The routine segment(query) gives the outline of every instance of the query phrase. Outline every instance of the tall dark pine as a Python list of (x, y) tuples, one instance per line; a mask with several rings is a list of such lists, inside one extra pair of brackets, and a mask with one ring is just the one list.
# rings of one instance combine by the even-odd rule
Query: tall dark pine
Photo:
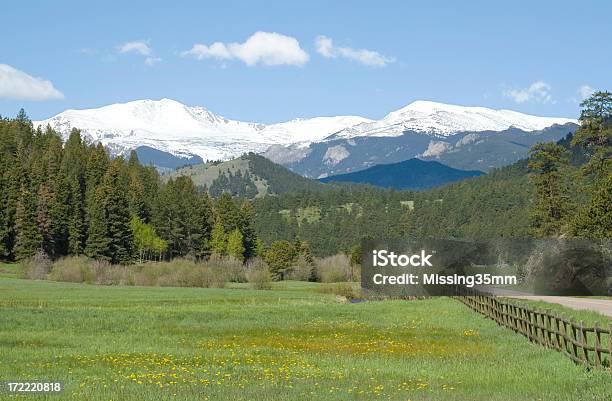
[(79, 182), (75, 180), (71, 181), (70, 196), (70, 220), (68, 223), (68, 247), (71, 254), (79, 255), (83, 253), (84, 249), (87, 232), (84, 192)]
[(256, 256), (256, 249), (257, 235), (255, 229), (253, 225), (254, 215), (254, 211), (252, 206), (249, 201), (245, 201), (242, 206), (240, 210), (240, 226), (239, 228), (243, 236), (243, 242), (245, 250), (244, 255), (245, 258), (248, 259)]
[(39, 185), (37, 208), (37, 222), (38, 228), (42, 241), (42, 249), (48, 254), (52, 253), (54, 248), (52, 230), (52, 222), (49, 208), (52, 200), (52, 195), (47, 186), (44, 183)]
[(533, 234), (538, 237), (554, 236), (559, 235), (568, 213), (569, 204), (567, 187), (562, 180), (562, 169), (568, 162), (566, 149), (554, 143), (538, 143), (530, 151), (529, 167), (532, 173), (531, 178), (536, 188), (537, 198), (532, 218)]
[(127, 176), (122, 158), (119, 157), (110, 162), (108, 171), (103, 178), (102, 186), (105, 197), (105, 211), (107, 226), (107, 235), (109, 242), (109, 255), (112, 263), (128, 263), (132, 260), (133, 240), (133, 235), (130, 226), (130, 220), (129, 201), (127, 183)]
[(221, 224), (226, 233), (232, 232), (235, 228), (240, 228), (241, 218), (239, 210), (234, 200), (229, 193), (225, 192), (218, 198), (215, 204), (215, 220)]
[(107, 230), (106, 207), (105, 203), (106, 199), (103, 188), (98, 188), (91, 197), (91, 201), (88, 210), (88, 235), (86, 243), (85, 254), (93, 259), (112, 260), (109, 249), (110, 240), (107, 234)]
[(15, 237), (14, 253), (17, 260), (21, 260), (33, 256), (41, 246), (42, 241), (42, 237), (38, 229), (37, 222), (37, 215), (35, 199), (31, 192), (26, 186), (22, 186), (21, 191), (21, 197), (16, 208), (15, 223), (16, 239)]
[(179, 177), (174, 180), (169, 180), (160, 192), (157, 202), (155, 223), (159, 236), (168, 242), (171, 256), (200, 255), (207, 244), (211, 230), (211, 215), (209, 201), (205, 195), (199, 194), (189, 177)]

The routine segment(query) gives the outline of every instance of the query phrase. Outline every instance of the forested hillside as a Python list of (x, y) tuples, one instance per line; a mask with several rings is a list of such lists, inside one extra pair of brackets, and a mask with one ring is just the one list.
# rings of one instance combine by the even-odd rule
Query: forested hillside
[(320, 181), (325, 183), (336, 182), (346, 182), (368, 184), (387, 188), (420, 190), (430, 188), (437, 187), (450, 182), (453, 182), (485, 174), (480, 171), (475, 171), (461, 170), (449, 167), (436, 161), (426, 161), (414, 158), (397, 163), (385, 164), (378, 165), (356, 172), (332, 176), (320, 179)]
[(252, 226), (252, 208), (248, 202), (239, 204), (226, 194), (213, 201), (205, 192), (199, 191), (189, 177), (178, 177), (162, 183), (155, 168), (141, 165), (134, 151), (126, 161), (123, 157), (110, 158), (103, 146), (84, 143), (78, 130), (73, 130), (64, 145), (58, 133), (49, 128), (35, 130), (22, 109), (17, 119), (0, 119), (0, 259), (21, 260), (40, 252), (55, 258), (65, 255), (86, 255), (92, 258), (107, 260), (112, 263), (129, 263), (135, 260), (169, 258), (180, 256), (204, 257), (212, 253), (228, 254), (240, 260), (255, 255), (256, 235)]
[(529, 235), (529, 221), (533, 200), (533, 188), (527, 177), (526, 161), (481, 176), (434, 189), (417, 192), (388, 190), (361, 186), (338, 188), (323, 192), (305, 192), (258, 199), (253, 203), (256, 210), (255, 227), (264, 241), (279, 238), (290, 240), (297, 238), (308, 241), (316, 255), (326, 255), (348, 250), (360, 242), (362, 238), (391, 238), (399, 236), (415, 236), (488, 238), (492, 236), (510, 236), (523, 237)]
[(206, 190), (212, 197), (219, 197), (223, 192), (227, 192), (236, 197), (250, 199), (270, 194), (275, 195), (298, 191), (318, 191), (326, 188), (323, 184), (296, 174), (281, 166), (272, 162), (264, 157), (253, 153), (248, 153), (238, 158), (223, 162), (210, 162), (202, 164), (186, 166), (168, 174), (164, 177), (189, 176), (197, 186)]
[(273, 238), (300, 239), (310, 242), (315, 253), (319, 255), (331, 254), (341, 250), (348, 251), (366, 237), (383, 238), (396, 236), (452, 238), (538, 237), (565, 236), (604, 238), (612, 237), (612, 117), (612, 95), (608, 92), (598, 92), (584, 102), (580, 120), (582, 125), (575, 135), (569, 135), (558, 143), (539, 143), (532, 148), (528, 158), (479, 177), (420, 192), (386, 190), (363, 187), (336, 188), (326, 192), (305, 192), (298, 194), (286, 194), (279, 197), (258, 199), (254, 204), (256, 211), (255, 227), (266, 242)]
[[(103, 146), (84, 143), (78, 130), (73, 130), (65, 145), (55, 130), (35, 130), (23, 111), (16, 119), (0, 119), (0, 259), (26, 259), (40, 250), (54, 259), (64, 255), (83, 255), (116, 263), (187, 256), (202, 259), (213, 253), (242, 260), (258, 255), (262, 256), (280, 277), (298, 257), (313, 254), (321, 256), (354, 249), (363, 238), (423, 237), (466, 238), (575, 236), (580, 237), (612, 237), (612, 97), (609, 92), (597, 92), (583, 104), (579, 130), (558, 143), (538, 143), (530, 150), (529, 158), (479, 177), (420, 192), (391, 190), (358, 185), (337, 185), (324, 184), (296, 175), (258, 155), (248, 154), (234, 161), (234, 171), (218, 167), (210, 185), (198, 185), (198, 168), (189, 167), (162, 180), (154, 168), (141, 165), (134, 151), (126, 161), (123, 157), (110, 158)], [(251, 202), (239, 200), (256, 195), (260, 195)]]

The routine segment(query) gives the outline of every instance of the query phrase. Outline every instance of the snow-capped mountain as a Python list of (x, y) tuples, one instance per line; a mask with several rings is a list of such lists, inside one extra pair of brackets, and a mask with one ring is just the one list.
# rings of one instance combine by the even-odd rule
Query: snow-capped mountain
[(163, 165), (153, 162), (159, 167), (173, 168), (193, 160), (227, 160), (248, 152), (262, 153), (273, 161), (284, 165), (303, 175), (317, 177), (360, 170), (376, 164), (402, 161), (415, 157), (440, 160), (454, 167), (485, 170), (507, 164), (524, 156), (533, 142), (544, 140), (557, 140), (576, 127), (576, 119), (539, 117), (508, 110), (497, 110), (481, 107), (466, 107), (426, 101), (416, 101), (375, 121), (357, 116), (318, 117), (306, 119), (298, 119), (270, 125), (232, 120), (220, 116), (202, 107), (191, 107), (170, 99), (156, 100), (141, 100), (84, 110), (68, 110), (46, 120), (35, 122), (38, 127), (49, 125), (67, 137), (72, 128), (79, 128), (86, 139), (104, 144), (113, 154), (123, 154), (133, 149), (140, 150), (145, 149), (148, 157), (157, 160), (162, 156), (152, 154), (158, 150), (175, 159)]
[(197, 155), (205, 159), (213, 160), (234, 158), (246, 152), (264, 152), (271, 144), (308, 146), (309, 143), (321, 140), (333, 133), (352, 125), (373, 121), (359, 116), (318, 117), (309, 119), (297, 119), (282, 123), (269, 125), (231, 120), (217, 115), (202, 107), (191, 107), (170, 99), (141, 100), (84, 110), (67, 110), (47, 120), (33, 122), (37, 126), (50, 126), (67, 137), (72, 128), (79, 128), (83, 136), (94, 142), (100, 142), (114, 153), (119, 154), (142, 146), (146, 146), (182, 157)]
[(366, 136), (383, 137), (401, 136), (406, 131), (425, 133), (444, 137), (464, 132), (502, 131), (513, 127), (527, 132), (541, 130), (556, 124), (576, 123), (576, 119), (541, 117), (521, 113), (509, 110), (497, 110), (481, 107), (470, 107), (451, 105), (429, 101), (415, 101), (407, 106), (390, 113), (380, 120), (369, 122), (365, 122), (346, 128), (327, 139), (347, 139)]
[(318, 142), (313, 142), (306, 146), (271, 146), (263, 155), (307, 177), (319, 178), (363, 170), (374, 165), (399, 162), (413, 158), (439, 161), (454, 168), (485, 171), (512, 163), (526, 156), (530, 147), (537, 142), (556, 141), (578, 128), (576, 119), (540, 117), (507, 110), (497, 110), (481, 107), (469, 107), (450, 105), (428, 101), (416, 101), (405, 107), (390, 113), (380, 120), (360, 123), (343, 129)]

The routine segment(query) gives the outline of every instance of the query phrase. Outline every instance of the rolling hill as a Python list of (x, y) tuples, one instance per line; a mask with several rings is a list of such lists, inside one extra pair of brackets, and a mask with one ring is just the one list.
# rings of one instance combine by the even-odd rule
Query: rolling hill
[(445, 184), (485, 174), (480, 171), (469, 171), (456, 169), (442, 164), (436, 161), (425, 161), (418, 159), (410, 159), (399, 163), (383, 164), (374, 166), (357, 172), (332, 176), (318, 180), (325, 183), (334, 182), (346, 182), (368, 184), (387, 188), (420, 190), (439, 186)]
[(324, 189), (326, 185), (317, 181), (299, 175), (290, 171), (284, 167), (272, 162), (264, 157), (253, 153), (248, 153), (238, 158), (223, 162), (211, 162), (185, 166), (162, 176), (166, 179), (174, 178), (180, 176), (190, 176), (196, 186), (205, 187), (212, 196), (218, 196), (224, 191), (230, 192), (232, 195), (247, 198), (261, 197), (267, 194), (278, 195), (290, 192), (307, 191), (319, 191)]

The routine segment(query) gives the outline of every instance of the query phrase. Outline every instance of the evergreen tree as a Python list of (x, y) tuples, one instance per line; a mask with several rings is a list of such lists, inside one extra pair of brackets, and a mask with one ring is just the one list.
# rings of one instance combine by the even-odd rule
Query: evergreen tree
[(229, 235), (227, 241), (227, 251), (228, 255), (237, 259), (244, 262), (245, 247), (243, 241), (243, 236), (239, 229), (234, 229)]
[(203, 248), (210, 235), (212, 216), (209, 200), (207, 196), (199, 193), (189, 177), (179, 177), (174, 180), (170, 179), (162, 189), (156, 203), (155, 224), (159, 234), (168, 244), (171, 256), (182, 256), (186, 255), (203, 256)]
[(21, 260), (33, 256), (41, 246), (42, 241), (42, 237), (38, 229), (37, 222), (37, 217), (35, 199), (31, 192), (26, 186), (22, 186), (21, 193), (21, 197), (16, 207), (15, 225), (16, 237), (15, 241), (14, 252), (17, 260)]
[(210, 242), (210, 250), (213, 255), (225, 255), (227, 252), (227, 235), (223, 229), (223, 226), (219, 223), (215, 223), (212, 230)]
[(105, 206), (106, 198), (103, 188), (99, 187), (95, 192), (88, 208), (88, 234), (85, 251), (86, 255), (92, 258), (110, 261), (111, 257), (109, 250), (109, 245), (110, 241), (107, 235), (107, 230), (106, 205)]
[(104, 204), (106, 208), (105, 213), (107, 221), (107, 232), (110, 260), (114, 263), (129, 263), (132, 257), (133, 241), (133, 237), (130, 225), (129, 199), (128, 198), (127, 177), (122, 157), (119, 157), (111, 161), (108, 170), (103, 178), (102, 186), (105, 197)]
[(68, 240), (69, 252), (72, 254), (79, 255), (83, 253), (85, 245), (87, 232), (84, 192), (81, 187), (78, 181), (73, 181), (71, 186), (70, 219), (68, 227)]
[(271, 244), (269, 249), (266, 251), (265, 260), (269, 267), (271, 273), (275, 280), (283, 280), (287, 272), (296, 260), (297, 254), (295, 247), (289, 241), (279, 240), (281, 241), (276, 241)]
[[(9, 235), (10, 229), (8, 215), (8, 190), (9, 186), (7, 185), (5, 175), (6, 169), (6, 165), (0, 161), (0, 259), (4, 259), (8, 258), (10, 254), (9, 245)], [(3, 135), (0, 131), (0, 137)], [(3, 151), (0, 148), (0, 153)]]
[(224, 232), (228, 233), (237, 228), (240, 229), (241, 222), (241, 218), (239, 210), (234, 201), (229, 193), (224, 192), (215, 203), (215, 221), (222, 225)]
[(573, 137), (572, 144), (582, 146), (588, 152), (589, 160), (583, 168), (585, 174), (594, 176), (596, 181), (604, 179), (611, 172), (612, 166), (612, 93), (599, 91), (581, 103), (582, 111), (579, 119), (580, 123), (580, 127)]
[(248, 259), (256, 256), (256, 249), (257, 235), (253, 225), (254, 217), (254, 211), (250, 201), (244, 201), (240, 210), (240, 224), (239, 228), (244, 240), (244, 257)]
[(71, 191), (66, 169), (60, 169), (55, 177), (53, 178), (52, 187), (53, 196), (50, 205), (50, 214), (52, 223), (53, 251), (53, 255), (58, 256), (68, 254), (68, 229), (70, 218), (70, 201)]
[(553, 143), (541, 143), (534, 145), (530, 152), (529, 167), (532, 173), (531, 178), (536, 187), (537, 197), (532, 219), (533, 232), (535, 236), (540, 237), (554, 236), (560, 234), (563, 223), (568, 213), (568, 190), (562, 179), (561, 169), (568, 164), (566, 150), (562, 147)]
[(255, 252), (255, 256), (262, 258), (266, 257), (265, 256), (265, 253), (266, 251), (264, 242), (259, 238), (256, 239)]
[(571, 234), (579, 237), (592, 238), (612, 238), (612, 174), (610, 174), (597, 188), (592, 198), (585, 208), (580, 211), (572, 223)]
[(41, 248), (49, 255), (54, 249), (52, 230), (52, 222), (50, 214), (49, 206), (51, 202), (52, 195), (45, 184), (40, 184), (38, 192), (37, 213), (37, 222), (38, 230), (41, 236)]

